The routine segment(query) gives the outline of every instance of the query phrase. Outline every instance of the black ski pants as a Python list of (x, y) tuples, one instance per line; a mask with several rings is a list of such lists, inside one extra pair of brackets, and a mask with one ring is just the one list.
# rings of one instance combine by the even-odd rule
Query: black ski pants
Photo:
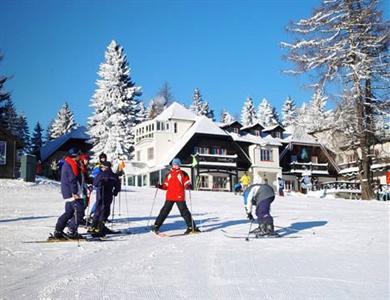
[(165, 201), (165, 203), (160, 212), (156, 220), (154, 225), (159, 228), (162, 225), (172, 209), (175, 202), (177, 206), (181, 215), (185, 221), (187, 226), (187, 227), (192, 228), (192, 222), (193, 222), (191, 214), (187, 207), (186, 202), (182, 201), (183, 202)]

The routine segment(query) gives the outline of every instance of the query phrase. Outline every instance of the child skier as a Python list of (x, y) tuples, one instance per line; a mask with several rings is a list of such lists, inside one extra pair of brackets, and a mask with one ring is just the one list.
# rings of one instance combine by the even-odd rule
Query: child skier
[[(82, 197), (80, 170), (78, 163), (80, 152), (77, 148), (71, 148), (68, 152), (61, 170), (61, 190), (63, 198), (65, 201), (65, 212), (59, 217), (55, 227), (55, 233), (49, 238), (62, 239), (78, 239), (82, 237), (78, 233), (78, 225), (82, 222), (84, 214), (84, 207)], [(67, 224), (70, 232), (66, 235), (63, 231)]]
[(94, 179), (93, 185), (97, 188), (96, 193), (96, 211), (93, 218), (92, 227), (88, 232), (96, 236), (103, 236), (114, 232), (105, 226), (105, 222), (106, 222), (110, 214), (110, 207), (113, 199), (119, 192), (121, 187), (120, 182), (116, 174), (113, 173), (111, 169), (111, 164), (108, 162), (103, 162), (100, 167), (101, 171)]
[(166, 176), (163, 185), (157, 183), (156, 188), (167, 190), (166, 195), (166, 199), (165, 203), (160, 212), (152, 228), (152, 232), (158, 234), (160, 233), (159, 229), (164, 222), (166, 218), (169, 214), (174, 204), (176, 203), (181, 215), (185, 221), (187, 226), (187, 230), (183, 234), (189, 234), (193, 232), (200, 232), (196, 225), (188, 208), (185, 201), (185, 189), (191, 189), (192, 187), (189, 177), (186, 172), (180, 169), (181, 162), (179, 158), (172, 159), (172, 167), (170, 171)]
[(268, 184), (261, 184), (261, 180), (260, 178), (256, 180), (258, 183), (250, 185), (244, 192), (243, 196), (244, 198), (244, 203), (247, 214), (248, 219), (252, 221), (254, 220), (252, 213), (252, 208), (254, 204), (256, 207), (256, 215), (258, 219), (259, 227), (252, 232), (258, 236), (277, 235), (274, 231), (273, 219), (270, 213), (270, 206), (274, 199), (275, 195), (273, 188)]

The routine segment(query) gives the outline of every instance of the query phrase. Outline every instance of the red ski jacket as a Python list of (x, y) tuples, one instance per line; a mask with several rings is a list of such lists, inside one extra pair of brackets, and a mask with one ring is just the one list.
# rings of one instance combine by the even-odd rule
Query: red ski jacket
[(166, 176), (161, 188), (167, 190), (166, 197), (166, 201), (181, 202), (185, 201), (185, 189), (191, 182), (187, 173), (179, 169), (172, 169)]

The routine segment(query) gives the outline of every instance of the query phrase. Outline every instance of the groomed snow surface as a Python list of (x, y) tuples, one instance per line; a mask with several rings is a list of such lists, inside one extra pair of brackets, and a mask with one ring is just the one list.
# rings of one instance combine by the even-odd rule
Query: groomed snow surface
[[(277, 197), (272, 207), (275, 225), (289, 228), (279, 232), (290, 238), (251, 240), (233, 239), (225, 237), (221, 229), (239, 235), (246, 235), (249, 225), (245, 217), (241, 196), (229, 193), (211, 192), (191, 192), (194, 217), (204, 233), (197, 235), (161, 238), (153, 235), (146, 230), (148, 222), (152, 223), (164, 200), (162, 191), (158, 192), (151, 220), (149, 217), (156, 189), (146, 188), (130, 188), (120, 194), (121, 214), (116, 210), (114, 229), (131, 228), (133, 235), (116, 236), (105, 242), (81, 242), (79, 248), (77, 243), (31, 244), (24, 241), (45, 240), (54, 227), (57, 217), (64, 211), (58, 183), (41, 181), (37, 184), (31, 184), (16, 180), (0, 180), (0, 299), (227, 299), (389, 299), (389, 202), (331, 199), (297, 196)], [(175, 207), (161, 229), (171, 234), (184, 232), (186, 226)], [(117, 197), (116, 208), (120, 205)]]

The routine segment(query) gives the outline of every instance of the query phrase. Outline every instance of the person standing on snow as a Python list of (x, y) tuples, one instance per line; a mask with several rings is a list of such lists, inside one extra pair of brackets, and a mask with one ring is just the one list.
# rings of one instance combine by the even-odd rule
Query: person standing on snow
[(253, 206), (256, 206), (256, 214), (259, 225), (256, 229), (251, 232), (259, 236), (276, 235), (274, 228), (273, 219), (270, 213), (270, 207), (275, 197), (274, 189), (268, 184), (261, 184), (261, 177), (255, 180), (259, 183), (251, 184), (243, 193), (245, 209), (246, 210), (248, 219), (254, 222), (254, 218), (252, 214), (252, 210)]
[(117, 196), (120, 190), (121, 186), (120, 181), (117, 175), (112, 172), (110, 162), (104, 162), (100, 167), (101, 171), (94, 179), (93, 184), (96, 188), (96, 211), (94, 215), (91, 229), (88, 232), (96, 236), (103, 236), (114, 232), (105, 226), (105, 222), (106, 222), (110, 214), (110, 209), (113, 198)]
[[(73, 148), (68, 151), (68, 154), (65, 158), (61, 171), (61, 190), (63, 198), (65, 201), (65, 212), (59, 217), (55, 227), (54, 234), (51, 236), (57, 239), (78, 239), (82, 237), (78, 233), (78, 225), (82, 222), (84, 214), (84, 207), (82, 197), (80, 169), (78, 163), (80, 152), (77, 148)], [(67, 235), (63, 231), (68, 224), (69, 231)]]
[(251, 179), (249, 175), (248, 176), (247, 172), (244, 172), (244, 175), (240, 178), (240, 182), (242, 186), (242, 191), (245, 191), (248, 187), (250, 185)]
[(166, 199), (165, 203), (160, 212), (152, 228), (152, 232), (158, 234), (160, 228), (169, 214), (174, 204), (176, 203), (181, 215), (185, 221), (187, 226), (187, 229), (184, 234), (189, 234), (192, 232), (200, 232), (196, 225), (188, 208), (185, 201), (185, 189), (191, 189), (192, 187), (191, 182), (187, 173), (180, 169), (181, 162), (179, 158), (174, 158), (172, 161), (172, 167), (170, 171), (166, 176), (163, 184), (156, 184), (156, 188), (166, 190)]
[(282, 196), (283, 198), (284, 194), (284, 181), (282, 177), (280, 176), (279, 175), (277, 179), (278, 185), (278, 190), (279, 196)]

